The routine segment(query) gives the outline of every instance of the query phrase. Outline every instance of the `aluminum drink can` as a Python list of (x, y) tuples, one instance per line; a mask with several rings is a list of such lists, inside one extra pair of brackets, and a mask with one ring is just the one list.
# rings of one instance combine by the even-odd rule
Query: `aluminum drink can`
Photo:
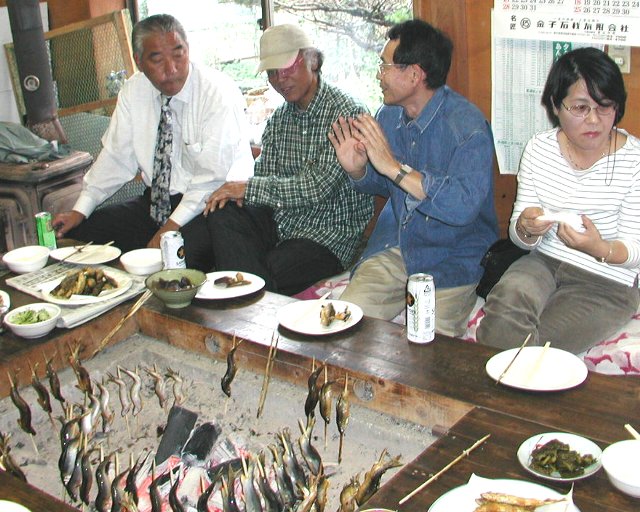
[(164, 269), (186, 268), (184, 242), (182, 234), (178, 231), (169, 231), (161, 234), (160, 244), (162, 260)]
[(419, 343), (428, 343), (434, 340), (435, 334), (435, 284), (432, 276), (424, 273), (417, 273), (410, 276), (407, 283), (406, 300), (406, 315), (407, 337), (410, 342)]
[(38, 244), (53, 250), (57, 248), (56, 235), (52, 225), (52, 214), (49, 212), (40, 212), (35, 214), (35, 221), (38, 240)]

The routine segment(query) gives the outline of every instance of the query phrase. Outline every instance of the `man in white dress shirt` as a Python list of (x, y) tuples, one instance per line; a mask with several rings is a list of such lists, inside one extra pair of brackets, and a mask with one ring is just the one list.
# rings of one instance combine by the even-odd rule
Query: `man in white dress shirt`
[[(84, 178), (83, 189), (72, 210), (56, 215), (53, 222), (58, 236), (104, 244), (112, 239), (123, 252), (142, 247), (159, 247), (160, 236), (167, 231), (180, 230), (184, 236), (188, 267), (210, 270), (208, 233), (201, 216), (207, 197), (226, 181), (245, 180), (253, 174), (253, 161), (248, 136), (249, 131), (244, 114), (245, 102), (237, 85), (223, 73), (194, 65), (189, 59), (189, 49), (184, 29), (176, 19), (168, 15), (154, 15), (135, 24), (132, 37), (135, 60), (139, 69), (123, 86), (108, 129), (102, 140), (103, 148), (95, 163)], [(162, 99), (170, 98), (172, 138), (170, 157), (171, 166), (169, 187), (171, 207), (168, 219), (159, 222), (150, 215), (151, 193)], [(142, 196), (97, 209), (99, 205), (139, 173), (148, 188)]]

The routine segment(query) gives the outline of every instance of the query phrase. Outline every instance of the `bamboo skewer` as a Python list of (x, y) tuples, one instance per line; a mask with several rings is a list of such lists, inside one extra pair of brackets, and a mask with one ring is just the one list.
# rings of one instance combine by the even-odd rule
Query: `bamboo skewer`
[(477, 441), (470, 447), (462, 451), (462, 453), (439, 471), (399, 501), (399, 505), (403, 504), (413, 497), (416, 494), (421, 491), (431, 483), (437, 479), (448, 470), (482, 444), (489, 438), (491, 434), (488, 434)]
[(115, 334), (123, 325), (126, 321), (134, 315), (140, 308), (152, 295), (151, 290), (146, 290), (131, 308), (127, 314), (122, 318), (119, 321), (114, 327), (103, 339), (100, 343), (98, 347), (94, 352), (91, 357), (96, 356), (106, 345)]
[(274, 332), (272, 336), (269, 352), (265, 368), (265, 373), (262, 386), (257, 413), (257, 418), (260, 418), (263, 410), (266, 399), (271, 373), (276, 354), (279, 341), (279, 336)]

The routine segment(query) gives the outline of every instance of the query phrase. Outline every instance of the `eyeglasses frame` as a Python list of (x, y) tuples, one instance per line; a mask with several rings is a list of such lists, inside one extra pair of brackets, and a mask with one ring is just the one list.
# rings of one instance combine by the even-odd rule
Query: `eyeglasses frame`
[[(599, 105), (593, 107), (585, 103), (568, 106), (562, 100), (561, 105), (573, 116), (579, 118), (585, 118), (589, 116), (594, 109), (599, 116), (608, 116), (615, 112), (618, 106), (615, 103), (607, 106)], [(575, 108), (581, 106), (589, 107), (589, 110), (583, 115), (574, 112)], [(603, 109), (601, 108), (612, 109), (609, 111), (603, 112), (598, 109)]]

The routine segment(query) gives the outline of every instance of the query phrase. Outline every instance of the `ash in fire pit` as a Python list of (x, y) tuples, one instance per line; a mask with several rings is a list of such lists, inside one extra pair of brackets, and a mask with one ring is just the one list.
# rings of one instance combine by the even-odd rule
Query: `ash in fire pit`
[[(244, 369), (240, 360), (229, 398), (223, 394), (219, 383), (226, 370), (226, 363), (181, 350), (143, 335), (135, 335), (82, 364), (93, 380), (108, 391), (113, 418), (105, 435), (98, 424), (83, 449), (94, 475), (101, 465), (109, 481), (118, 480), (123, 488), (133, 462), (137, 461), (138, 510), (151, 510), (150, 486), (154, 494), (186, 510), (197, 510), (198, 500), (205, 489), (209, 492), (208, 511), (222, 506), (223, 496), (235, 495), (241, 510), (255, 510), (253, 491), (266, 506), (265, 492), (279, 490), (279, 468), (284, 467), (293, 475), (291, 458), (295, 459), (304, 472), (305, 486), (321, 493), (320, 486), (328, 486), (326, 510), (337, 510), (340, 505), (340, 492), (349, 484), (377, 476), (365, 473), (380, 466), (392, 466), (396, 456), (404, 463), (411, 461), (434, 440), (426, 427), (407, 422), (351, 404), (348, 424), (345, 429), (342, 462), (338, 464), (339, 434), (335, 419), (335, 398), (333, 404), (332, 422), (324, 433), (324, 419), (316, 412), (316, 426), (310, 431), (305, 416), (306, 389), (275, 379), (271, 380), (262, 416), (255, 419), (263, 376)], [(61, 459), (60, 420), (51, 420), (38, 404), (35, 390), (26, 382), (20, 382), (20, 395), (30, 406), (35, 434), (31, 440), (18, 426), (18, 411), (9, 398), (0, 401), (0, 431), (10, 434), (11, 455), (31, 484), (56, 497), (71, 501), (61, 479), (58, 463)], [(92, 405), (78, 388), (78, 379), (70, 368), (59, 372), (63, 395), (67, 401), (90, 413)], [(308, 457), (319, 459), (327, 479), (313, 477), (314, 462), (306, 463)], [(298, 502), (309, 498), (310, 492), (295, 484), (288, 490), (298, 495)], [(84, 496), (91, 502), (104, 500), (96, 484)], [(64, 413), (60, 404), (52, 398), (53, 416), (62, 418)], [(135, 391), (136, 375), (140, 380), (140, 391)], [(383, 482), (395, 471), (391, 469), (383, 475)], [(123, 415), (123, 402), (132, 411)], [(164, 393), (166, 400), (162, 408), (159, 397)], [(351, 487), (344, 494), (355, 493), (356, 487)], [(163, 393), (157, 393), (160, 382), (164, 386)], [(100, 452), (107, 463), (100, 464)], [(165, 455), (155, 457), (167, 447)], [(218, 483), (207, 489), (211, 480)], [(117, 381), (125, 382), (123, 390)], [(152, 468), (154, 456), (158, 464)]]

